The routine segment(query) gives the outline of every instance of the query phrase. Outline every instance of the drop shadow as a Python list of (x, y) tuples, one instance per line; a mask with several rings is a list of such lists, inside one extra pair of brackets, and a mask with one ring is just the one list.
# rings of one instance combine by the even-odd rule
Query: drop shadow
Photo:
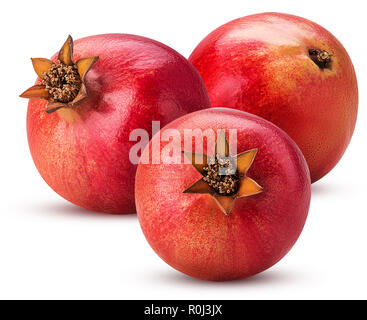
[(27, 211), (41, 215), (54, 216), (66, 216), (76, 218), (83, 218), (90, 219), (88, 218), (101, 219), (114, 219), (119, 220), (123, 219), (130, 220), (137, 220), (137, 216), (136, 213), (130, 214), (111, 214), (94, 211), (88, 210), (77, 206), (69, 202), (63, 201), (65, 202), (49, 202), (22, 204), (26, 207)]
[(344, 194), (353, 190), (353, 186), (349, 187), (344, 186), (346, 185), (338, 184), (333, 184), (330, 182), (318, 181), (311, 185), (311, 189), (312, 195), (314, 195), (319, 196)]
[(215, 288), (235, 287), (258, 286), (262, 286), (273, 285), (279, 283), (287, 283), (301, 280), (303, 278), (302, 275), (288, 272), (284, 272), (277, 270), (268, 270), (248, 278), (228, 281), (209, 281), (197, 279), (173, 270), (158, 274), (154, 274), (154, 281), (165, 282), (171, 285), (196, 286), (205, 286)]

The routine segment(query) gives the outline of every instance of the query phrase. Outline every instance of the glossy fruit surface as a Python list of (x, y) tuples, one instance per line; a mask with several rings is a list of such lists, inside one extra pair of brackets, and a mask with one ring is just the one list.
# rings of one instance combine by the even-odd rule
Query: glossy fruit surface
[(198, 45), (189, 58), (202, 75), (210, 96), (212, 107), (229, 107), (252, 113), (267, 119), (286, 131), (302, 150), (310, 169), (312, 182), (316, 181), (329, 172), (338, 162), (349, 144), (356, 122), (358, 103), (357, 81), (352, 63), (342, 44), (329, 32), (315, 23), (299, 17), (280, 13), (264, 13), (244, 17), (230, 22), (213, 31)]
[[(203, 82), (195, 68), (183, 57), (172, 49), (156, 41), (138, 36), (122, 34), (104, 34), (85, 38), (75, 41), (74, 50), (74, 61), (86, 57), (99, 56), (97, 60), (86, 76), (85, 83), (88, 96), (77, 105), (70, 107), (64, 107), (51, 114), (46, 114), (45, 109), (47, 101), (32, 98), (29, 103), (27, 119), (27, 131), (30, 150), (37, 168), (47, 184), (61, 196), (77, 205), (92, 210), (116, 214), (135, 213), (134, 196), (134, 179), (137, 165), (132, 164), (129, 159), (129, 149), (137, 142), (129, 141), (130, 132), (137, 128), (151, 132), (152, 120), (160, 121), (162, 126), (177, 118), (190, 112), (210, 107), (209, 99)], [(56, 55), (52, 60), (56, 63)]]
[[(170, 123), (155, 135), (144, 152), (138, 167), (136, 178), (136, 201), (138, 217), (145, 236), (154, 251), (167, 263), (177, 270), (194, 277), (207, 280), (229, 280), (247, 277), (263, 271), (276, 263), (290, 250), (302, 231), (308, 212), (310, 200), (310, 179), (307, 165), (302, 154), (294, 142), (281, 130), (266, 120), (246, 112), (225, 108), (211, 108), (183, 116)], [(232, 155), (241, 154), (245, 151), (257, 149), (257, 153), (245, 176), (261, 185), (262, 193), (236, 198), (229, 212), (224, 212), (213, 194), (187, 193), (187, 189), (202, 178), (202, 174), (190, 163), (184, 163), (186, 157), (182, 152), (189, 146), (194, 150), (194, 142), (185, 138), (185, 131), (198, 129), (204, 131), (225, 129)], [(160, 141), (161, 164), (142, 163), (142, 159), (148, 159)], [(237, 131), (237, 149), (234, 153), (229, 136), (229, 129)], [(207, 155), (213, 154), (213, 148), (204, 138), (203, 153)], [(168, 139), (166, 133), (178, 132), (182, 139)], [(172, 152), (167, 151), (172, 147)]]

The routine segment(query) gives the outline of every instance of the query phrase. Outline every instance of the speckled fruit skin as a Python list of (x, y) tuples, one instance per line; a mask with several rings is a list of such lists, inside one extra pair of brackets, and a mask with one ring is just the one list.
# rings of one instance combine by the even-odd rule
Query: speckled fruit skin
[[(254, 148), (259, 149), (248, 175), (264, 188), (264, 192), (257, 195), (237, 199), (228, 217), (221, 211), (213, 198), (206, 194), (184, 194), (183, 191), (201, 177), (191, 164), (139, 164), (136, 177), (136, 201), (138, 217), (144, 234), (154, 251), (166, 262), (174, 268), (186, 274), (200, 279), (221, 281), (248, 277), (269, 268), (282, 258), (291, 248), (301, 233), (307, 216), (310, 200), (310, 181), (308, 168), (303, 156), (297, 146), (284, 132), (266, 120), (248, 113), (228, 108), (211, 108), (186, 115), (172, 122), (162, 129), (178, 129), (182, 135), (184, 129), (237, 129), (238, 153)], [(158, 138), (158, 134), (153, 137), (148, 147), (144, 149), (144, 154), (149, 152), (154, 142)], [(213, 150), (207, 150), (204, 142), (204, 153), (212, 154)], [(161, 141), (161, 151), (168, 143)], [(180, 154), (181, 162), (184, 156)]]
[[(329, 172), (338, 162), (349, 144), (356, 122), (358, 103), (358, 94), (357, 81), (352, 63), (346, 51), (338, 40), (324, 28), (308, 20), (295, 16), (277, 13), (265, 13), (244, 17), (225, 24), (211, 33), (198, 45), (189, 58), (202, 75), (210, 96), (212, 107), (232, 107), (258, 115), (274, 123), (288, 133), (301, 149), (309, 165), (312, 182), (316, 181)], [(321, 70), (309, 57), (308, 50), (313, 48), (325, 50), (332, 54), (331, 70), (327, 69)]]
[(82, 57), (99, 56), (99, 59), (89, 72), (86, 79), (89, 96), (74, 110), (64, 108), (50, 115), (45, 113), (46, 102), (41, 100), (30, 100), (27, 117), (27, 131), (30, 150), (36, 166), (41, 175), (51, 188), (66, 199), (77, 205), (91, 210), (116, 214), (135, 213), (134, 188), (134, 180), (137, 165), (131, 164), (129, 160), (129, 148), (137, 142), (129, 142), (129, 133), (136, 128), (141, 128), (151, 132), (151, 120), (161, 121), (162, 126), (182, 115), (210, 106), (208, 95), (200, 75), (188, 61), (174, 50), (156, 41), (138, 36), (123, 34), (105, 34), (78, 39), (74, 44), (74, 61)]

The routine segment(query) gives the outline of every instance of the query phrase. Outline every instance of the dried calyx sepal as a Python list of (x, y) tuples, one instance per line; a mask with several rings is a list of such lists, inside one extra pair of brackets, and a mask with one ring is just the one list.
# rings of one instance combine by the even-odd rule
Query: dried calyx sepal
[(211, 157), (205, 154), (200, 154), (183, 151), (184, 155), (189, 159), (194, 167), (203, 177), (199, 180), (183, 191), (184, 193), (203, 194), (210, 194), (216, 201), (222, 211), (227, 215), (230, 213), (234, 203), (237, 198), (251, 196), (263, 192), (263, 188), (256, 182), (246, 175), (251, 166), (257, 153), (257, 149), (253, 149), (246, 151), (234, 156), (229, 156), (229, 145), (223, 129), (218, 132), (214, 155)]
[(41, 79), (41, 84), (35, 85), (23, 92), (20, 96), (24, 98), (37, 99), (43, 99), (48, 101), (46, 108), (46, 113), (51, 113), (63, 107), (71, 107), (77, 104), (87, 96), (87, 92), (85, 82), (85, 77), (87, 73), (98, 59), (98, 56), (89, 57), (80, 59), (75, 62), (73, 60), (73, 41), (71, 36), (69, 36), (59, 52), (58, 56), (57, 63), (45, 58), (32, 58), (32, 63), (35, 71)]

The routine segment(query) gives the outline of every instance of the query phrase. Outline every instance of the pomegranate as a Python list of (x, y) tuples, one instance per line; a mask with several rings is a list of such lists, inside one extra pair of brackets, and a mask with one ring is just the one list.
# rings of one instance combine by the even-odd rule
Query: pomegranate
[(30, 150), (37, 169), (50, 187), (64, 198), (79, 206), (92, 210), (116, 214), (135, 213), (134, 194), (134, 180), (137, 165), (129, 161), (129, 150), (136, 142), (130, 141), (129, 134), (135, 127), (149, 131), (153, 120), (160, 121), (163, 126), (178, 117), (210, 106), (208, 95), (200, 75), (188, 61), (174, 50), (156, 41), (139, 36), (123, 34), (105, 34), (78, 39), (74, 44), (70, 35), (59, 53), (50, 60), (40, 58), (32, 59), (34, 69), (39, 77), (35, 85), (23, 93), (21, 97), (30, 98), (27, 117), (27, 131)]
[(267, 119), (286, 131), (302, 150), (309, 166), (312, 182), (317, 181), (329, 172), (338, 162), (349, 144), (356, 122), (358, 103), (358, 95), (357, 82), (352, 62), (342, 44), (330, 33), (319, 25), (303, 18), (287, 14), (273, 13), (262, 13), (241, 18), (230, 22), (218, 28), (208, 35), (195, 49), (189, 59), (199, 71), (203, 78), (210, 96), (212, 107), (229, 107), (252, 113)]
[[(290, 250), (302, 231), (308, 212), (310, 201), (310, 177), (306, 161), (296, 144), (280, 129), (268, 121), (249, 113), (227, 108), (212, 108), (192, 113), (174, 120), (155, 135), (144, 151), (137, 170), (135, 190), (138, 217), (145, 236), (152, 248), (163, 260), (176, 269), (191, 276), (207, 280), (229, 280), (248, 277), (269, 268), (277, 262)], [(160, 164), (153, 164), (151, 159), (159, 146)], [(214, 132), (214, 139), (207, 137), (208, 132)], [(187, 132), (196, 132), (194, 136), (187, 136)], [(232, 143), (231, 136), (236, 138), (236, 144)], [(168, 136), (176, 132), (176, 136)], [(215, 140), (215, 145), (209, 142)]]

